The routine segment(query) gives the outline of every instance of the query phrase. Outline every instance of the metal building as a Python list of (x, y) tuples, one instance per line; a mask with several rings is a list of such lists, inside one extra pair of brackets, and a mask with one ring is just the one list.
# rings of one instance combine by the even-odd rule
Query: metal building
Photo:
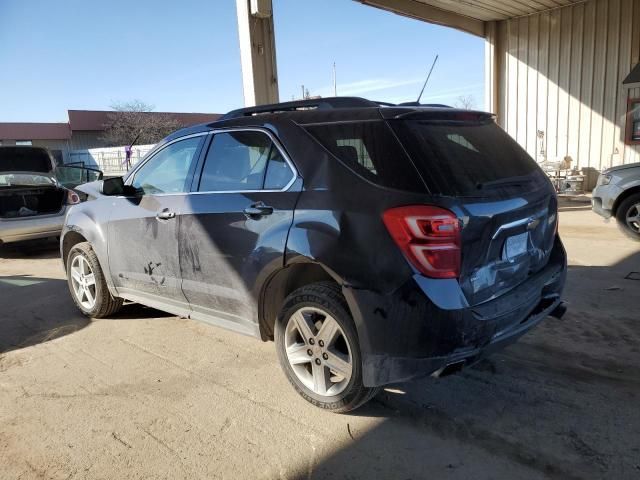
[[(572, 159), (572, 167), (602, 170), (608, 166), (640, 161), (640, 67), (633, 71), (640, 62), (640, 0), (355, 0), (365, 4), (424, 21), (454, 28), (485, 38), (486, 109), (497, 113), (499, 123), (533, 156), (541, 160)], [(270, 1), (237, 0), (246, 104), (277, 101), (277, 79)]]

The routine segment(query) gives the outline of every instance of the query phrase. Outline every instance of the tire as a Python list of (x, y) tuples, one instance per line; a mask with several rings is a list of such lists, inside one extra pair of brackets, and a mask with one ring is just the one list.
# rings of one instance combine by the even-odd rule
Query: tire
[[(345, 413), (353, 410), (371, 400), (381, 389), (365, 387), (362, 382), (362, 364), (357, 333), (346, 303), (338, 285), (327, 282), (313, 284), (297, 289), (286, 298), (283, 308), (275, 326), (275, 342), (280, 363), (289, 381), (297, 392), (306, 400), (317, 407), (337, 413)], [(306, 329), (306, 338), (300, 333)]]
[[(123, 299), (113, 297), (109, 291), (97, 257), (91, 246), (87, 241), (74, 245), (67, 256), (67, 280), (72, 299), (76, 305), (84, 315), (94, 318), (102, 318), (110, 316), (117, 312), (122, 307)], [(78, 272), (82, 272), (85, 276), (79, 280), (77, 276)]]
[[(625, 199), (618, 207), (616, 211), (616, 217), (617, 223), (620, 229), (627, 237), (640, 242), (640, 193), (636, 193)], [(629, 217), (635, 217), (635, 220), (630, 221)]]

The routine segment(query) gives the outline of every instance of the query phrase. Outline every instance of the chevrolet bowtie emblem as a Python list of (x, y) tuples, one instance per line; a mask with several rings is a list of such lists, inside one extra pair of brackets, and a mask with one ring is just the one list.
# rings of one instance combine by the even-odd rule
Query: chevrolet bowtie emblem
[(533, 230), (539, 225), (540, 221), (540, 219), (533, 219), (532, 221), (527, 224), (527, 230)]

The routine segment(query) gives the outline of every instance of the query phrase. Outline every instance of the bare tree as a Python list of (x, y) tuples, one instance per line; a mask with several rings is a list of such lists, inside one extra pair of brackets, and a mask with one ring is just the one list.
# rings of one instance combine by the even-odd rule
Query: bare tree
[(469, 110), (474, 108), (475, 106), (475, 99), (473, 95), (461, 95), (456, 99), (455, 106), (458, 108), (465, 109)]
[(126, 102), (117, 102), (110, 105), (114, 112), (108, 115), (108, 122), (102, 138), (108, 145), (115, 146), (138, 144), (152, 144), (156, 143), (167, 135), (181, 126), (180, 122), (169, 114), (153, 112), (154, 107), (139, 100), (133, 100)]

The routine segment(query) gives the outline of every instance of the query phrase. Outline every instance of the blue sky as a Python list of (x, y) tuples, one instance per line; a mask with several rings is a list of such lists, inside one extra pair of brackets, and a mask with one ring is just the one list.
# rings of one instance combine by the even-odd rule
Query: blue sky
[[(154, 106), (157, 111), (221, 112), (240, 107), (243, 103), (235, 5), (235, 0), (184, 0), (177, 2), (142, 0), (0, 0), (0, 121), (67, 121), (66, 109), (107, 109), (115, 102), (139, 99)], [(303, 83), (313, 95), (332, 95), (331, 72), (333, 61), (337, 64), (338, 93), (394, 102), (415, 100), (434, 56), (439, 53), (440, 58), (422, 102), (453, 104), (459, 95), (473, 95), (476, 107), (483, 107), (483, 82), (484, 44), (482, 39), (453, 30), (402, 17), (349, 0), (273, 0), (281, 101), (299, 97)]]

